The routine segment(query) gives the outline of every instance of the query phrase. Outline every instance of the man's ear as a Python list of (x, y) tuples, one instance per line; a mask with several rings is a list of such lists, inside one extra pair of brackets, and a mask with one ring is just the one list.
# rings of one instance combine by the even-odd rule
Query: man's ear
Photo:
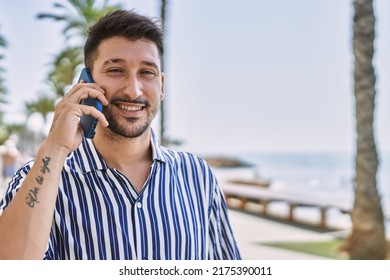
[(164, 86), (165, 82), (165, 77), (164, 73), (161, 73), (161, 88), (160, 101), (162, 101), (164, 99), (165, 95), (164, 87), (166, 86)]

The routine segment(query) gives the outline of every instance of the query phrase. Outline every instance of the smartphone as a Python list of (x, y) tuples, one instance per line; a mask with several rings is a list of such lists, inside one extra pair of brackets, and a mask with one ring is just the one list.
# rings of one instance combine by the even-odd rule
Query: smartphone
[[(97, 125), (98, 122), (99, 121), (90, 115), (83, 115), (80, 119), (80, 121), (84, 137), (89, 138), (93, 138), (95, 134), (95, 129)], [(102, 104), (98, 99), (89, 97), (80, 102), (80, 104), (91, 106), (95, 107), (97, 109), (101, 112), (103, 108)], [(82, 80), (87, 83), (93, 83), (93, 80), (90, 72), (88, 68), (84, 68), (81, 73), (79, 79), (78, 83)]]

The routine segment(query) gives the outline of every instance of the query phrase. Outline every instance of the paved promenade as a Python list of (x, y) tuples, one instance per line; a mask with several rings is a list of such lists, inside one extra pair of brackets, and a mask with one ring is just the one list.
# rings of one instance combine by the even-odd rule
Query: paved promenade
[(230, 217), (232, 225), (243, 259), (252, 260), (325, 260), (326, 258), (304, 253), (265, 246), (260, 244), (263, 242), (272, 242), (311, 241), (325, 241), (334, 238), (331, 234), (325, 233), (320, 233), (305, 229), (265, 219), (230, 209)]

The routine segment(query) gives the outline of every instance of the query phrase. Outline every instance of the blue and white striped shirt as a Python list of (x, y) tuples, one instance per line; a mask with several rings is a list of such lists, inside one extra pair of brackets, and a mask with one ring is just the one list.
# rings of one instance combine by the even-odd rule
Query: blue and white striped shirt
[[(123, 174), (107, 165), (97, 152), (91, 140), (84, 140), (78, 149), (71, 153), (65, 163), (59, 184), (58, 194), (49, 241), (44, 259), (158, 259), (162, 260), (177, 259), (241, 259), (228, 218), (228, 212), (223, 195), (211, 170), (204, 160), (188, 153), (174, 151), (160, 146), (152, 134), (153, 160), (149, 176), (141, 192), (137, 194), (130, 182)], [(9, 185), (6, 196), (0, 203), (0, 212), (7, 207), (33, 164), (30, 161), (16, 173)]]

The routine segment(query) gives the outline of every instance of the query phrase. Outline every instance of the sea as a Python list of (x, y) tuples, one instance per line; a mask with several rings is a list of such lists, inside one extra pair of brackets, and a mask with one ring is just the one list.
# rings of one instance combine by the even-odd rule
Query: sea
[[(268, 180), (270, 184), (268, 188), (271, 191), (284, 193), (307, 198), (320, 199), (335, 201), (352, 206), (354, 199), (354, 188), (355, 158), (354, 154), (345, 152), (254, 152), (250, 153), (241, 153), (233, 156), (253, 165), (250, 171), (257, 177)], [(377, 188), (381, 198), (382, 206), (385, 216), (386, 231), (390, 232), (390, 152), (379, 154), (379, 165), (377, 175)], [(350, 216), (332, 208), (328, 212), (327, 220), (329, 225), (338, 228), (351, 228), (351, 223)], [(295, 213), (296, 217), (309, 222), (319, 221), (319, 213), (318, 209), (308, 208), (298, 208)], [(218, 169), (217, 167), (216, 174), (220, 177), (229, 177), (248, 176), (248, 168), (240, 168)], [(283, 215), (287, 215), (288, 207), (285, 203), (273, 203), (269, 209), (277, 214)]]

